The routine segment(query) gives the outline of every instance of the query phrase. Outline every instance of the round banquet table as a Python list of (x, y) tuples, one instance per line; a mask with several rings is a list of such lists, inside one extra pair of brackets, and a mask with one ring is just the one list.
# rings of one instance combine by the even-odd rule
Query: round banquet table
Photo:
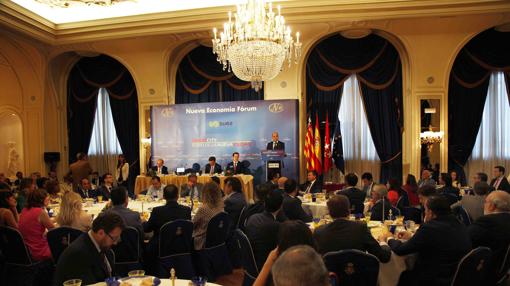
[[(253, 175), (237, 175), (233, 177), (238, 177), (241, 181), (243, 186), (243, 192), (245, 195), (247, 202), (253, 203)], [(180, 189), (181, 186), (187, 183), (187, 176), (181, 175), (167, 175), (163, 176), (160, 176), (161, 180), (161, 183), (166, 185), (170, 184), (174, 184)], [(152, 177), (148, 176), (140, 175), (136, 177), (135, 186), (135, 195), (137, 195), (143, 191), (144, 191), (150, 187)], [(197, 177), (197, 182), (203, 184), (212, 181), (211, 176), (207, 175), (201, 175)], [(220, 186), (223, 190), (224, 186), (224, 182), (227, 176), (217, 176), (220, 180)]]
[[(326, 201), (320, 201), (322, 202), (317, 201), (315, 202), (307, 201), (303, 201), (302, 204), (302, 208), (307, 212), (311, 214), (312, 214), (313, 218), (321, 218), (329, 214), (329, 212), (327, 206)], [(368, 213), (369, 203), (367, 200), (364, 204), (364, 213)]]
[[(146, 212), (150, 213), (154, 207), (161, 206), (165, 204), (165, 200), (154, 201), (150, 202), (144, 202), (140, 201), (130, 200), (128, 204), (128, 208), (139, 213)], [(91, 205), (88, 205), (84, 204), (83, 206), (83, 210), (85, 210), (88, 214), (93, 215), (93, 218), (96, 218), (101, 211), (103, 210), (107, 203), (108, 202), (103, 202), (99, 203), (95, 203)]]
[[(175, 282), (175, 286), (189, 286), (190, 280), (186, 280), (176, 279)], [(171, 280), (169, 279), (161, 279), (161, 283), (160, 286), (172, 286)], [(221, 286), (221, 285), (209, 282), (208, 282), (204, 285), (207, 286)]]

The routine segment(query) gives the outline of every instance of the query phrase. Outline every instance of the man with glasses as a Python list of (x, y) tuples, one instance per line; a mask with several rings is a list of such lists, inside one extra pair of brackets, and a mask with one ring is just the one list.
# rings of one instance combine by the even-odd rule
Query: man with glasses
[(87, 233), (82, 235), (67, 247), (61, 255), (57, 262), (56, 271), (54, 277), (54, 285), (61, 285), (66, 281), (72, 279), (78, 279), (82, 280), (82, 285), (92, 284), (105, 281), (105, 279), (114, 276), (113, 269), (113, 258), (110, 249), (120, 241), (121, 233), (125, 226), (123, 219), (117, 214), (113, 212), (106, 212), (99, 215), (93, 222), (92, 229)]

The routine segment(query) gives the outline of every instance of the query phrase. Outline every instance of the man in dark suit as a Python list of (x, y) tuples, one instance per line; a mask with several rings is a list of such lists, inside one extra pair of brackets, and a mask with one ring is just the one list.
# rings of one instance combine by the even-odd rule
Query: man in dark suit
[(92, 228), (89, 232), (80, 236), (66, 248), (59, 258), (54, 276), (54, 281), (53, 285), (58, 286), (62, 285), (64, 281), (72, 279), (81, 279), (83, 285), (94, 284), (100, 282), (104, 282), (106, 278), (115, 276), (113, 270), (114, 266), (110, 248), (118, 242), (121, 236), (122, 231), (125, 227), (123, 219), (117, 214), (112, 212), (101, 213), (93, 222)]
[(301, 200), (296, 197), (298, 192), (297, 183), (294, 179), (289, 179), (285, 182), (284, 187), (285, 192), (284, 194), (283, 205), (282, 209), (286, 217), (291, 220), (300, 220), (304, 222), (312, 222), (312, 216), (304, 211)]
[(233, 161), (227, 164), (226, 170), (229, 174), (233, 175), (240, 174), (245, 174), (246, 172), (243, 162), (240, 162), (239, 160), (239, 156), (240, 156), (238, 152), (234, 152), (232, 155)]
[(168, 169), (165, 165), (164, 167), (164, 160), (162, 159), (158, 159), (155, 166), (152, 167), (152, 171), (156, 174), (154, 175), (166, 175), (170, 173), (168, 173)]
[(494, 180), (493, 178), (491, 182), (490, 185), (495, 190), (501, 190), (510, 193), (510, 185), (505, 175), (505, 168), (502, 166), (497, 166), (493, 168)]
[(359, 190), (356, 186), (358, 182), (358, 177), (353, 173), (348, 173), (345, 177), (346, 187), (342, 190), (335, 193), (347, 196), (349, 198), (351, 209), (351, 213), (359, 214), (364, 212), (364, 203), (366, 196), (366, 192)]
[(69, 171), (68, 175), (71, 175), (73, 180), (73, 189), (77, 191), (78, 185), (82, 179), (86, 178), (88, 179), (90, 174), (92, 173), (92, 168), (88, 160), (88, 158), (87, 154), (83, 153), (78, 153), (77, 156), (77, 161), (73, 163), (69, 166)]
[(330, 216), (335, 220), (333, 222), (319, 227), (314, 231), (314, 238), (318, 248), (318, 252), (323, 255), (328, 252), (337, 251), (347, 249), (357, 249), (363, 251), (367, 251), (377, 257), (380, 261), (384, 263), (389, 261), (391, 256), (391, 251), (388, 246), (380, 246), (378, 242), (372, 236), (366, 224), (361, 223), (354, 221), (348, 219), (350, 212), (350, 203), (348, 198), (343, 195), (336, 195), (328, 200), (327, 204)]
[(196, 198), (200, 200), (202, 196), (202, 194), (203, 184), (197, 182), (197, 176), (194, 174), (189, 174), (187, 184), (181, 186), (180, 195), (181, 197), (185, 197), (190, 196), (192, 200)]
[(272, 141), (267, 144), (266, 150), (285, 150), (285, 145), (283, 142), (279, 141), (279, 135), (277, 131), (274, 131), (272, 134)]
[(103, 185), (98, 188), (96, 193), (97, 193), (98, 197), (99, 195), (103, 196), (103, 200), (109, 200), (111, 196), (111, 191), (113, 188), (113, 175), (110, 173), (105, 173), (103, 176)]
[(156, 273), (155, 269), (157, 265), (154, 261), (157, 261), (159, 236), (160, 228), (165, 224), (172, 221), (180, 219), (187, 220), (191, 220), (191, 210), (189, 207), (180, 205), (176, 202), (179, 196), (179, 190), (175, 185), (171, 184), (164, 187), (164, 197), (166, 201), (166, 205), (157, 207), (154, 208), (148, 221), (143, 224), (144, 232), (154, 232), (152, 237), (145, 252), (145, 258), (144, 260), (150, 273)]
[(468, 228), (468, 232), (474, 247), (484, 246), (490, 248), (493, 253), (491, 267), (487, 276), (487, 285), (494, 285), (501, 277), (499, 271), (510, 242), (510, 194), (503, 191), (493, 191), (485, 198), (484, 211), (484, 215), (479, 218), (472, 224)]
[(373, 188), (371, 194), (371, 198), (369, 203), (370, 205), (370, 220), (382, 221), (388, 218), (390, 209), (391, 209), (391, 204), (387, 198), (387, 194), (388, 192), (386, 186), (381, 184), (376, 184)]
[(247, 221), (246, 226), (246, 233), (251, 243), (255, 259), (258, 269), (261, 269), (268, 255), (277, 245), (277, 236), (280, 223), (275, 219), (280, 211), (282, 206), (283, 200), (282, 196), (274, 192), (270, 192), (265, 199), (265, 210), (264, 212), (252, 215)]
[(80, 184), (76, 191), (82, 198), (82, 199), (91, 198), (96, 198), (98, 193), (96, 190), (92, 189), (92, 186), (90, 182), (87, 178), (83, 178), (80, 182)]
[[(417, 259), (416, 264), (413, 270), (404, 272), (401, 276), (400, 281), (403, 285), (448, 285), (450, 284), (459, 262), (471, 249), (472, 245), (466, 228), (456, 217), (452, 215), (449, 202), (444, 196), (430, 196), (425, 205), (425, 223), (423, 223), (414, 235), (406, 231), (397, 234), (398, 239), (394, 239), (391, 234), (382, 234), (379, 241), (387, 241), (394, 253), (398, 255), (407, 255), (413, 253), (417, 253)], [(403, 243), (400, 239), (406, 240)]]
[(231, 226), (235, 229), (239, 220), (241, 213), (242, 209), (246, 207), (247, 205), (244, 193), (243, 193), (241, 181), (235, 177), (230, 177), (225, 180), (224, 191), (226, 196), (224, 200), (224, 210), (228, 213), (231, 218), (233, 222)]
[(306, 194), (307, 193), (318, 193), (322, 192), (322, 184), (317, 178), (317, 172), (313, 170), (307, 172), (307, 182), (301, 185), (301, 191)]
[(121, 216), (126, 226), (130, 226), (136, 228), (138, 231), (141, 239), (143, 240), (143, 234), (144, 234), (141, 220), (140, 213), (134, 211), (127, 208), (129, 199), (127, 191), (125, 187), (121, 186), (112, 189), (111, 194), (111, 201), (113, 206), (107, 211), (114, 212)]
[(208, 162), (210, 163), (206, 164), (204, 172), (206, 174), (212, 175), (216, 174), (220, 174), (222, 171), (221, 165), (220, 165), (216, 163), (216, 159), (214, 156), (210, 156), (208, 160)]

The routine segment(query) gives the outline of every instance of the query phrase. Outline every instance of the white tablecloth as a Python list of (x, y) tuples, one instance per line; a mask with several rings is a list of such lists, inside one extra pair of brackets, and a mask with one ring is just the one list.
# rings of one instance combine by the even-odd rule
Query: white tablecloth
[(313, 218), (321, 218), (326, 215), (329, 214), (325, 200), (324, 202), (303, 202), (302, 205), (303, 209), (308, 212), (312, 214)]
[[(165, 204), (167, 202), (164, 200), (154, 201), (150, 202), (146, 202), (130, 200), (128, 204), (128, 208), (139, 213), (146, 212), (150, 213), (154, 207), (160, 206)], [(85, 203), (82, 210), (84, 210), (89, 214), (93, 215), (94, 218), (98, 216), (99, 213), (103, 210), (107, 203), (108, 202), (102, 202), (100, 203), (96, 203), (89, 206), (88, 207)]]
[[(175, 286), (189, 286), (190, 280), (184, 280), (176, 279), (175, 282)], [(170, 279), (161, 279), (161, 286), (172, 286)], [(221, 286), (221, 285), (213, 283), (208, 282), (207, 281), (206, 286)]]

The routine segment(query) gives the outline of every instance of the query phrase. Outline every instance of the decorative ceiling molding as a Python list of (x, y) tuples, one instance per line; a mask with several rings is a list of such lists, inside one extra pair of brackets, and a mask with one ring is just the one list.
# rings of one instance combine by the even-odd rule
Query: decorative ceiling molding
[[(221, 25), (225, 20), (225, 14), (234, 7), (217, 7), (131, 16), (62, 24), (56, 25), (16, 4), (10, 1), (0, 1), (0, 24), (48, 44), (57, 45), (103, 40), (166, 34), (209, 31), (212, 27)], [(405, 0), (365, 0), (361, 1), (333, 0), (318, 0), (314, 1), (300, 0), (290, 0), (282, 3), (285, 10), (286, 20), (291, 26), (297, 23), (301, 24), (338, 21), (359, 21), (397, 19), (401, 18), (451, 16), (477, 14), (510, 13), (510, 0)]]

